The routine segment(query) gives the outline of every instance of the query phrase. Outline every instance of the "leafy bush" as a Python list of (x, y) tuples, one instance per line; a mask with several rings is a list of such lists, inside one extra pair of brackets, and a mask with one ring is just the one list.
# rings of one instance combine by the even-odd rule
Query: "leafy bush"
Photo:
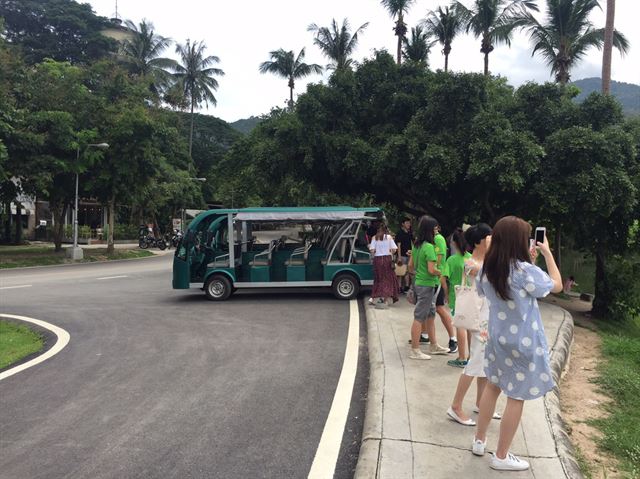
[(618, 320), (637, 321), (640, 316), (640, 279), (640, 256), (634, 255), (629, 257), (615, 256), (611, 257), (606, 266), (605, 273), (607, 275), (609, 291), (607, 293), (608, 300), (607, 307), (607, 317)]
[(92, 233), (91, 228), (91, 227), (87, 225), (84, 225), (79, 227), (79, 232), (78, 230), (79, 237), (84, 238), (90, 238)]
[(69, 225), (64, 225), (63, 234), (64, 237), (67, 238), (72, 238), (73, 236), (73, 225), (67, 224)]
[(128, 225), (116, 224), (114, 228), (114, 239), (118, 240), (129, 239), (136, 239), (138, 236), (138, 226), (134, 225)]

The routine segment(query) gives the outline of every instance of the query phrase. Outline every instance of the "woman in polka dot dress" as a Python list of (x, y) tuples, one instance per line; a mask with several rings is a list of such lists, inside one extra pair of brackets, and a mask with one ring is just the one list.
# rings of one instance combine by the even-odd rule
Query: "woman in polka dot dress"
[(491, 246), (486, 256), (482, 272), (477, 279), (478, 293), (486, 298), (489, 305), (489, 336), (485, 351), (484, 370), (489, 381), (481, 400), (476, 434), (473, 445), (473, 454), (483, 455), (486, 444), (486, 432), (495, 408), (498, 396), (503, 392), (508, 397), (502, 420), (497, 449), (491, 460), (490, 467), (501, 470), (524, 470), (529, 468), (528, 463), (508, 452), (521, 418), (524, 402), (544, 396), (554, 385), (549, 365), (548, 347), (536, 299), (562, 290), (562, 280), (546, 239), (537, 245), (545, 260), (549, 274), (531, 263), (536, 251), (529, 251), (528, 245), (531, 228), (529, 224), (520, 218), (509, 216), (498, 221), (493, 230)]

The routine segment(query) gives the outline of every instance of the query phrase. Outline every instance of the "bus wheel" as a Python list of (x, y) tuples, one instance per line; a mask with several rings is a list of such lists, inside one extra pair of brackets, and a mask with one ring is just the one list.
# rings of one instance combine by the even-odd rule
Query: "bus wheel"
[(205, 284), (205, 293), (208, 299), (214, 301), (220, 301), (228, 299), (232, 292), (232, 288), (231, 281), (226, 276), (217, 274), (210, 277)]
[(338, 275), (333, 281), (332, 289), (335, 298), (349, 300), (354, 298), (359, 294), (360, 286), (358, 279), (353, 275), (348, 273), (344, 273)]

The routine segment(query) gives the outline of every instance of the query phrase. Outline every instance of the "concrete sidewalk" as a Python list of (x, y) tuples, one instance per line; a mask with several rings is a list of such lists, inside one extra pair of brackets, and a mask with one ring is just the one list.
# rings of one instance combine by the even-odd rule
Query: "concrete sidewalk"
[[(525, 403), (522, 422), (513, 443), (512, 452), (530, 461), (532, 469), (522, 472), (498, 472), (489, 468), (489, 454), (479, 458), (470, 453), (475, 427), (463, 426), (449, 419), (445, 413), (454, 395), (461, 369), (448, 366), (446, 362), (457, 355), (435, 356), (429, 361), (408, 360), (410, 327), (413, 320), (413, 308), (403, 296), (398, 303), (386, 311), (367, 306), (367, 316), (370, 370), (369, 392), (360, 454), (355, 478), (406, 478), (449, 479), (453, 477), (481, 479), (503, 477), (549, 479), (582, 478), (579, 468), (573, 458), (572, 447), (564, 431), (560, 413), (558, 391), (554, 390), (543, 398)], [(569, 313), (556, 306), (540, 303), (544, 326), (551, 352), (551, 364), (556, 384), (568, 359), (573, 333), (573, 321)], [(487, 451), (494, 452), (499, 432), (499, 421), (493, 420), (489, 430)], [(465, 410), (475, 418), (471, 411), (476, 395), (475, 380), (465, 398)], [(438, 343), (447, 345), (447, 334), (440, 320), (436, 318)], [(502, 411), (506, 401), (501, 395), (497, 410)]]

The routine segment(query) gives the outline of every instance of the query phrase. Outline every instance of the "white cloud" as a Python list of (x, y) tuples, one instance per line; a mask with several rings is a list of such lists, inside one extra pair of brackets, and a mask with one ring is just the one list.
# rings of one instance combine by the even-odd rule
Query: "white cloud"
[[(340, 22), (346, 16), (354, 29), (368, 21), (369, 26), (362, 36), (355, 57), (361, 59), (370, 56), (373, 50), (384, 48), (394, 54), (396, 46), (392, 20), (377, 0), (326, 0), (322, 3), (303, 0), (248, 0), (236, 2), (203, 2), (195, 0), (118, 0), (119, 16), (137, 22), (144, 18), (153, 22), (157, 32), (182, 43), (187, 38), (206, 41), (209, 53), (220, 57), (225, 76), (219, 79), (220, 87), (217, 93), (218, 107), (202, 111), (229, 121), (269, 112), (272, 106), (283, 106), (289, 94), (286, 80), (258, 73), (258, 64), (269, 59), (268, 52), (280, 48), (297, 51), (306, 46), (306, 62), (324, 65), (328, 62), (312, 44), (312, 34), (306, 31), (308, 24), (328, 25), (333, 17)], [(517, 86), (528, 80), (541, 81), (553, 80), (543, 60), (538, 57), (532, 58), (527, 37), (522, 33), (516, 33), (511, 48), (499, 44), (490, 55), (490, 71), (508, 78), (510, 83)], [(618, 0), (616, 7), (616, 27), (626, 35), (631, 44), (631, 53), (624, 58), (614, 53), (613, 79), (633, 83), (640, 83), (640, 31), (636, 25), (640, 10), (640, 1)], [(483, 60), (480, 50), (480, 41), (464, 34), (454, 41), (449, 59), (450, 70), (482, 72)], [(572, 73), (573, 79), (600, 75), (601, 52), (594, 49)], [(449, 3), (441, 0), (417, 0), (406, 21), (411, 27), (425, 17), (428, 11)], [(110, 17), (115, 13), (115, 0), (88, 0), (98, 14)], [(304, 92), (307, 82), (317, 82), (327, 78), (326, 74), (312, 76), (297, 82), (295, 92)], [(430, 59), (432, 68), (444, 68), (444, 60), (437, 45)], [(598, 26), (604, 26), (604, 12), (596, 11), (592, 20)]]

